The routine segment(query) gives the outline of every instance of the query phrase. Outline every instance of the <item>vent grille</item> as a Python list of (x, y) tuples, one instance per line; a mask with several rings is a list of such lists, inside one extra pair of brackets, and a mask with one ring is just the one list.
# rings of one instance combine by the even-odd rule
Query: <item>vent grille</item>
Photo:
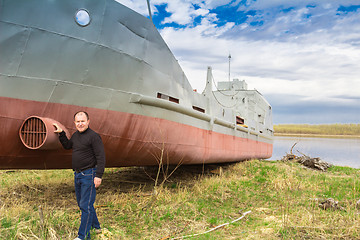
[(20, 130), (20, 136), (21, 140), (26, 147), (32, 149), (37, 149), (41, 147), (44, 143), (46, 139), (46, 128), (45, 124), (40, 118), (36, 117), (29, 117), (23, 124)]

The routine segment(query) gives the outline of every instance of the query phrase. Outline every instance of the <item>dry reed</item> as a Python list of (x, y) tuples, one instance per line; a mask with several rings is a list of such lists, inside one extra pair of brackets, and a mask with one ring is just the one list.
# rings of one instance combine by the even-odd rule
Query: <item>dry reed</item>
[[(225, 226), (190, 239), (360, 239), (359, 212), (356, 207), (356, 202), (360, 197), (359, 169), (332, 167), (329, 172), (320, 172), (304, 168), (295, 163), (252, 160), (246, 162), (225, 165), (181, 166), (161, 186), (157, 186), (157, 196), (154, 200), (154, 180), (158, 172), (158, 168), (138, 168), (106, 169), (102, 185), (98, 191), (96, 207), (100, 221), (104, 230), (102, 234), (93, 234), (95, 239), (169, 239), (202, 233), (223, 225)], [(20, 170), (18, 171), (0, 171), (0, 239), (70, 239), (75, 237), (79, 223), (79, 214), (74, 195), (72, 170), (58, 170), (38, 171)], [(320, 209), (318, 205), (321, 200), (330, 197), (338, 200), (345, 211)], [(248, 211), (252, 212), (237, 222), (230, 223)], [(159, 182), (165, 180), (160, 177)]]

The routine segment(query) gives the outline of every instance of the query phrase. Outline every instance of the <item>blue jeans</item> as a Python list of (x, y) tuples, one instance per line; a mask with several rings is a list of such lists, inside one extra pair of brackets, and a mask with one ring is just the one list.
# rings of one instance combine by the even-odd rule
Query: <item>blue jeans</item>
[(75, 172), (74, 173), (75, 190), (77, 202), (79, 207), (81, 211), (81, 222), (78, 233), (78, 237), (81, 239), (90, 239), (90, 232), (91, 228), (100, 229), (100, 224), (97, 217), (94, 206), (95, 199), (96, 195), (96, 191), (94, 183), (94, 179), (96, 170), (96, 168), (92, 168), (83, 171), (79, 173)]

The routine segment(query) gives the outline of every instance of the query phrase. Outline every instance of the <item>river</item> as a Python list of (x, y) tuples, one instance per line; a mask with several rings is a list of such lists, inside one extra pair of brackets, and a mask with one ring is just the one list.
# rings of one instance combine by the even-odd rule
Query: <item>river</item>
[(334, 165), (343, 166), (347, 166), (355, 168), (360, 168), (360, 138), (326, 138), (304, 137), (295, 137), (275, 136), (274, 141), (273, 151), (273, 155), (269, 160), (279, 160), (288, 153), (289, 153), (292, 146), (297, 142), (297, 143), (293, 150), (293, 154), (300, 155), (302, 153), (310, 157), (319, 157), (323, 160)]

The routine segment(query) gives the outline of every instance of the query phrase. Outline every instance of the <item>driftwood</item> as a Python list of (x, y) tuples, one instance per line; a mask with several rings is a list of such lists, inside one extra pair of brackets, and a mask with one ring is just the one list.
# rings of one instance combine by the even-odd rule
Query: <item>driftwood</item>
[[(248, 211), (244, 213), (243, 212), (242, 216), (230, 222), (219, 225), (204, 232), (191, 235), (184, 236), (172, 238), (172, 240), (177, 239), (192, 238), (196, 236), (202, 235), (213, 231), (226, 226), (238, 221), (245, 217), (248, 214), (252, 212), (250, 211)], [(164, 238), (162, 239), (166, 239), (168, 238)]]
[(333, 198), (329, 198), (325, 200), (319, 204), (319, 207), (325, 210), (340, 210), (345, 211), (345, 209), (339, 205), (339, 202), (334, 200)]
[(312, 158), (302, 153), (301, 152), (302, 156), (298, 156), (294, 154), (293, 153), (292, 151), (294, 147), (297, 143), (296, 143), (291, 147), (290, 152), (290, 154), (287, 154), (280, 160), (285, 161), (295, 161), (309, 168), (316, 169), (323, 171), (325, 171), (330, 167), (333, 165), (322, 160), (318, 157), (314, 158)]

